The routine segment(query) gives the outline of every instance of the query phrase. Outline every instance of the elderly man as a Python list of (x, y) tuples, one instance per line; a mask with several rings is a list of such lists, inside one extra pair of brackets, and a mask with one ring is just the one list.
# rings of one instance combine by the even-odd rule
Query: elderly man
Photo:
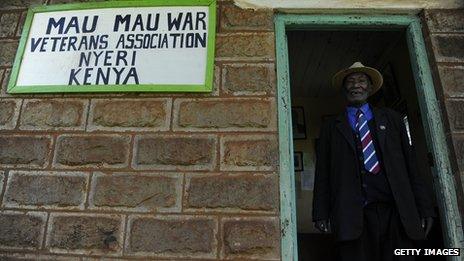
[[(321, 128), (319, 147), (317, 153), (313, 209), (313, 220), (317, 229), (323, 232), (329, 232), (329, 226), (336, 237), (340, 260), (360, 261), (395, 260), (394, 248), (414, 248), (413, 240), (425, 239), (431, 228), (435, 213), (428, 193), (422, 179), (417, 173), (406, 129), (402, 118), (398, 113), (386, 108), (373, 108), (367, 102), (367, 98), (381, 88), (383, 77), (376, 69), (365, 66), (356, 61), (352, 66), (337, 73), (332, 79), (333, 87), (340, 89), (346, 98), (347, 106), (345, 111), (336, 117), (325, 122)], [(401, 257), (409, 260), (413, 257)]]

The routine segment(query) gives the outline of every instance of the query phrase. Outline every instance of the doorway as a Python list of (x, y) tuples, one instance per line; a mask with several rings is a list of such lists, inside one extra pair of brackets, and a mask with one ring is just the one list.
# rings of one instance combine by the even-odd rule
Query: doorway
[[(311, 218), (314, 169), (319, 130), (324, 119), (334, 116), (343, 111), (345, 105), (341, 93), (330, 86), (330, 79), (340, 69), (349, 67), (354, 61), (360, 61), (364, 64), (378, 69), (384, 77), (384, 85), (377, 93), (369, 98), (369, 104), (374, 107), (388, 107), (400, 113), (409, 129), (410, 144), (414, 146), (417, 158), (415, 162), (425, 162), (429, 164), (418, 164), (418, 172), (425, 181), (429, 193), (433, 192), (431, 170), (425, 136), (420, 116), (420, 111), (414, 85), (414, 79), (410, 64), (405, 30), (383, 31), (326, 31), (288, 30), (287, 34), (289, 58), (291, 100), (292, 108), (292, 124), (299, 123), (298, 126), (303, 126), (304, 130), (292, 128), (294, 151), (298, 152), (296, 162), (302, 155), (303, 167), (299, 168), (297, 163), (295, 170), (295, 182), (298, 250), (299, 260), (335, 260), (334, 241), (331, 236), (322, 234), (313, 227), (313, 222)], [(420, 242), (422, 248), (443, 248), (442, 232), (439, 220), (436, 221), (432, 231), (425, 242)], [(438, 208), (434, 197), (434, 206), (438, 214)]]
[[(430, 188), (434, 184), (437, 206), (440, 217), (434, 225), (435, 242), (428, 242), (426, 247), (462, 247), (462, 233), (460, 229), (455, 191), (446, 188), (454, 188), (442, 124), (435, 124), (441, 122), (418, 18), (409, 16), (359, 16), (291, 15), (276, 15), (276, 31), (279, 121), (279, 135), (281, 168), (280, 173), (282, 241), (282, 260), (298, 260), (298, 249), (302, 260), (326, 260), (331, 251), (332, 238), (328, 235), (317, 234), (312, 225), (311, 214), (312, 193), (310, 177), (314, 167), (315, 149), (320, 124), (324, 118), (343, 110), (343, 103), (340, 96), (330, 88), (330, 79), (335, 72), (350, 65), (357, 60), (381, 70), (389, 87), (372, 97), (370, 102), (376, 106), (388, 106), (402, 113), (405, 121), (410, 125), (411, 140), (414, 144), (419, 162), (429, 162), (430, 166), (426, 164), (421, 164), (425, 179)], [(292, 127), (298, 119), (295, 115), (304, 115), (305, 132), (294, 133)], [(298, 243), (307, 247), (298, 247)]]

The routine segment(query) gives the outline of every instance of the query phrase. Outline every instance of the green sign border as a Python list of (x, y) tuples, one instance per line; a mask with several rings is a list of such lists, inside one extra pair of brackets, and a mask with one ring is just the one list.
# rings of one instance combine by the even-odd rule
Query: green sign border
[[(155, 1), (145, 0), (135, 0), (133, 1), (115, 1), (101, 2), (79, 3), (66, 4), (47, 6), (37, 6), (29, 9), (11, 73), (10, 79), (7, 90), (10, 94), (21, 93), (58, 93), (81, 92), (208, 92), (212, 91), (213, 81), (216, 22), (216, 0), (159, 0)], [(16, 86), (19, 71), (33, 19), (35, 13), (59, 11), (77, 10), (128, 7), (150, 7), (152, 6), (208, 6), (209, 9), (207, 49), (207, 60), (205, 84), (198, 85), (160, 84), (139, 84), (117, 85), (48, 85)]]

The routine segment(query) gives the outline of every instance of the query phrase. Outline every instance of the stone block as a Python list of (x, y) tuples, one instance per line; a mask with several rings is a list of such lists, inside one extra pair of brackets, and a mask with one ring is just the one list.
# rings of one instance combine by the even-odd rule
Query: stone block
[(40, 249), (45, 228), (46, 218), (47, 214), (40, 212), (31, 212), (1, 211), (0, 214), (0, 249), (21, 249), (36, 250)]
[(270, 131), (276, 129), (276, 108), (275, 100), (266, 98), (240, 99), (210, 99), (206, 100), (188, 99), (177, 99), (174, 103), (174, 113), (173, 130), (202, 131), (213, 131), (217, 130), (224, 131)]
[(86, 195), (86, 190), (89, 174), (81, 172), (66, 172), (44, 171), (10, 171), (7, 185), (4, 197), (3, 207), (20, 208), (42, 208), (65, 209), (83, 209)]
[(45, 167), (47, 164), (50, 152), (51, 144), (51, 137), (43, 135), (26, 136), (12, 135), (0, 135), (0, 165), (4, 166), (17, 167), (25, 166), (30, 167)]
[(29, 130), (84, 130), (85, 126), (85, 117), (87, 113), (88, 101), (86, 100), (70, 99), (26, 99), (23, 104), (20, 122), (20, 129)]
[(277, 175), (270, 174), (264, 175), (240, 174), (242, 175), (222, 175), (212, 174), (208, 175), (192, 174), (187, 176), (186, 201), (184, 206), (190, 210), (223, 211), (274, 211), (278, 210), (278, 184)]
[(236, 171), (267, 171), (274, 170), (278, 167), (279, 155), (278, 142), (276, 137), (271, 135), (236, 135), (232, 136), (225, 136), (221, 138), (220, 144), (221, 158), (220, 162), (221, 166), (221, 170)]
[(459, 35), (451, 34), (449, 35), (433, 35), (432, 38), (433, 48), (437, 62), (464, 62), (464, 35)]
[(224, 64), (222, 72), (222, 86), (225, 93), (235, 95), (275, 95), (276, 83), (275, 73), (273, 64)]
[(123, 135), (62, 135), (58, 137), (56, 146), (54, 162), (55, 166), (64, 167), (69, 167), (120, 168), (128, 166), (128, 161), (130, 146), (130, 137)]
[(4, 0), (0, 1), (0, 10), (5, 9), (16, 9), (14, 8), (22, 9), (26, 8), (30, 6), (39, 5), (45, 3), (46, 0)]
[(275, 59), (275, 39), (273, 33), (230, 33), (228, 34), (217, 34), (216, 41), (216, 59), (221, 60), (263, 60), (270, 61)]
[(154, 99), (144, 98), (142, 99), (124, 99), (92, 100), (88, 128), (90, 130), (115, 130), (122, 131), (126, 130), (149, 131), (164, 131), (169, 130), (171, 110), (171, 99)]
[(16, 127), (18, 117), (20, 109), (21, 101), (20, 99), (0, 99), (0, 130), (4, 130), (13, 129)]
[(452, 129), (458, 131), (463, 131), (464, 129), (464, 100), (452, 99), (450, 99), (445, 102), (447, 111), (448, 113), (448, 118)]
[(58, 253), (89, 254), (121, 255), (123, 243), (124, 220), (121, 215), (69, 214), (62, 214), (54, 213), (50, 215), (48, 234), (47, 232), (46, 246), (51, 252)]
[(223, 233), (223, 257), (226, 259), (265, 259), (278, 260), (280, 257), (280, 237), (278, 219), (276, 218), (253, 218), (224, 218), (222, 223)]
[(451, 97), (464, 97), (464, 66), (438, 66), (439, 70), (440, 79), (446, 96)]
[(128, 234), (126, 237), (126, 253), (129, 255), (159, 257), (165, 257), (212, 258), (216, 257), (216, 244), (217, 225), (216, 221), (210, 218), (202, 218), (182, 216), (164, 216), (160, 217), (144, 216), (129, 216)]
[(17, 49), (18, 45), (18, 41), (14, 40), (1, 40), (0, 43), (0, 66), (9, 67), (13, 64)]
[(243, 9), (232, 4), (225, 4), (220, 7), (221, 17), (219, 24), (221, 29), (226, 30), (265, 30), (272, 31), (274, 27), (273, 22), (273, 13), (272, 9), (262, 9), (258, 10), (248, 9)]
[(2, 13), (0, 16), (0, 38), (4, 38), (13, 37), (15, 36), (17, 26), (20, 18), (21, 12), (11, 12), (7, 13)]
[(92, 180), (92, 185), (89, 200), (90, 208), (102, 210), (121, 210), (147, 212), (161, 212), (165, 211), (174, 212), (180, 212), (182, 192), (182, 175), (175, 173), (164, 174), (166, 175), (151, 173), (112, 173), (108, 174), (100, 173), (94, 173)]
[(441, 9), (429, 10), (425, 9), (425, 16), (429, 31), (433, 33), (438, 32), (464, 32), (464, 9)]
[(162, 135), (138, 135), (135, 139), (135, 144), (133, 162), (134, 168), (141, 169), (183, 170), (209, 170), (213, 169), (216, 163), (216, 138), (211, 135), (178, 135), (174, 136)]

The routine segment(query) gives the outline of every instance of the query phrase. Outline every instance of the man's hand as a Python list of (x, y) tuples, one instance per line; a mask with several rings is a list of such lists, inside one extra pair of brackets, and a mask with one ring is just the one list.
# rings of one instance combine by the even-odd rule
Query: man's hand
[(320, 231), (324, 233), (327, 233), (329, 228), (329, 224), (328, 220), (320, 220), (315, 222), (315, 227)]
[(425, 232), (425, 236), (427, 237), (427, 236), (430, 231), (432, 227), (433, 221), (433, 217), (427, 217), (425, 218), (421, 218), (421, 222), (422, 228), (423, 228)]

